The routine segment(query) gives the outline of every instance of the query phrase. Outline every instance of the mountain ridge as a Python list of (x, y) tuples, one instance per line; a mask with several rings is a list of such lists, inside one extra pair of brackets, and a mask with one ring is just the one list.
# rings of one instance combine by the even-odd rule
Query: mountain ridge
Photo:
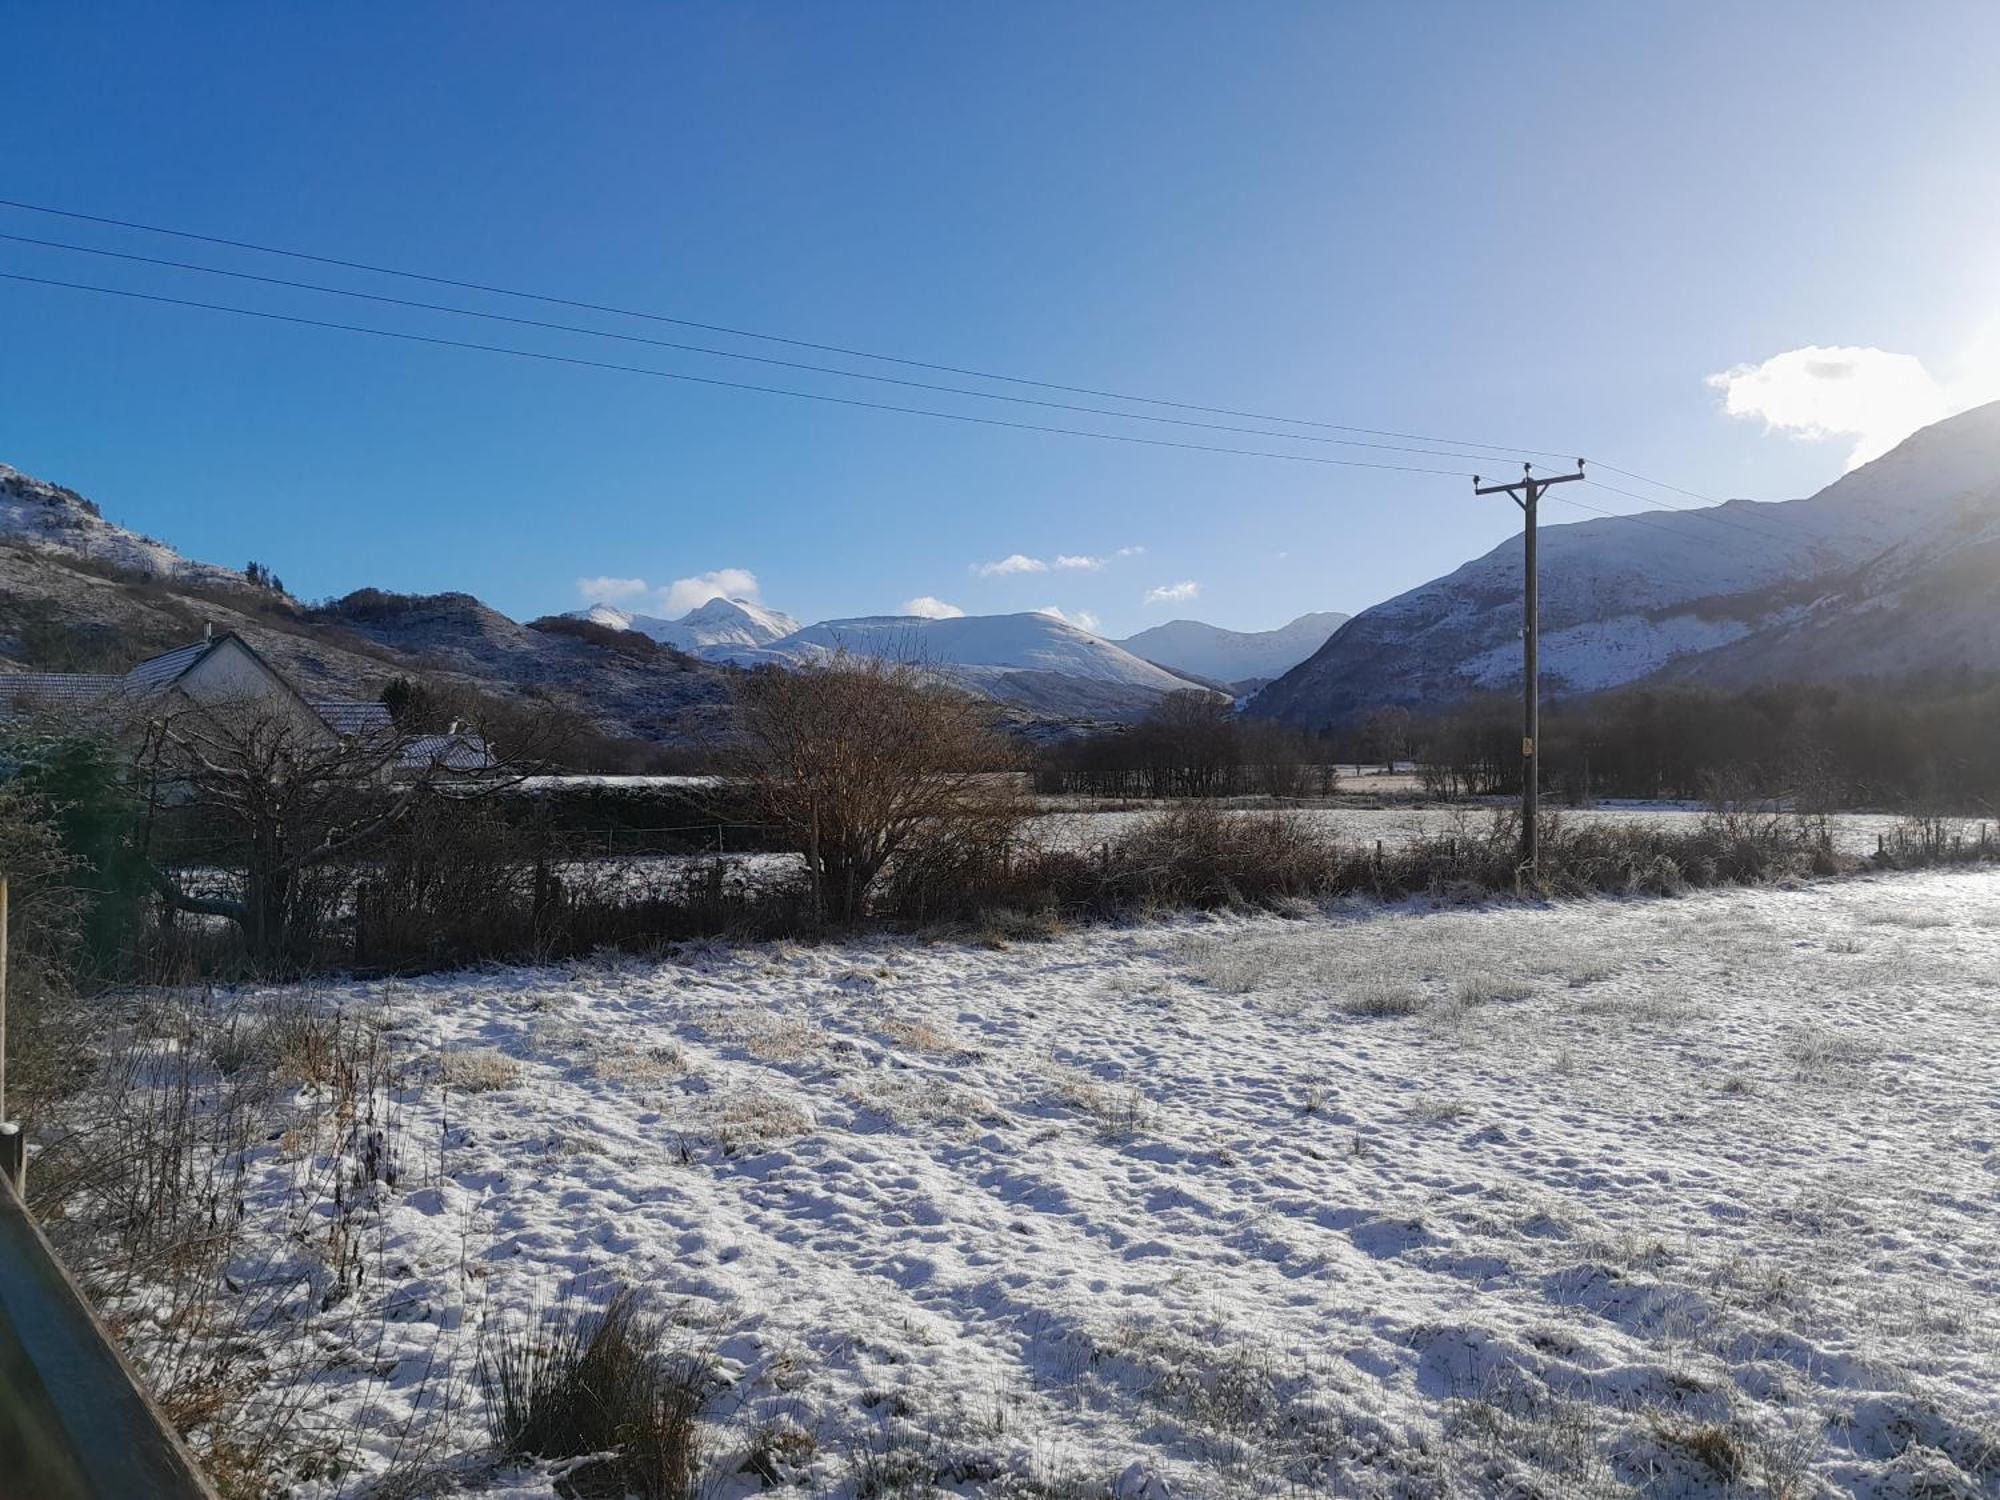
[(1238, 631), (1191, 619), (1175, 619), (1113, 642), (1140, 657), (1172, 670), (1230, 685), (1277, 677), (1311, 656), (1350, 616), (1342, 612), (1322, 611), (1306, 613), (1274, 629), (1263, 631)]
[[(1702, 509), (1657, 511), (1542, 527), (1542, 656), (1545, 693), (1588, 694), (1651, 679), (1696, 682), (1849, 675), (1860, 672), (1865, 631), (1832, 628), (1840, 614), (1880, 607), (1886, 581), (1955, 552), (1947, 535), (1955, 526), (1975, 533), (2000, 510), (2000, 402), (1925, 427), (1881, 457), (1803, 499), (1773, 502), (1737, 500)], [(1302, 727), (1343, 727), (1381, 706), (1437, 709), (1516, 685), (1520, 668), (1521, 542), (1513, 537), (1477, 559), (1355, 616), (1312, 656), (1254, 696), (1248, 711)], [(1943, 643), (1926, 648), (1921, 619), (1906, 613), (1896, 660), (1900, 670), (1938, 663)], [(2000, 657), (1967, 646), (1983, 665), (2000, 667)], [(1963, 632), (1968, 642), (1985, 640), (1969, 616)], [(1823, 654), (1831, 643), (1845, 643), (1839, 656)], [(1780, 647), (1785, 638), (1821, 644)]]

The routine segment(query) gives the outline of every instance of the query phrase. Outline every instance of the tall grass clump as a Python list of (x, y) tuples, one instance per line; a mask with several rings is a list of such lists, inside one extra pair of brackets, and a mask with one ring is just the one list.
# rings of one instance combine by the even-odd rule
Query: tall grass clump
[(588, 1475), (573, 1470), (572, 1479), (615, 1485), (646, 1500), (685, 1500), (694, 1493), (701, 1461), (700, 1415), (715, 1377), (707, 1359), (669, 1349), (666, 1320), (640, 1310), (632, 1291), (619, 1290), (601, 1310), (580, 1310), (570, 1296), (526, 1325), (494, 1333), (482, 1342), (476, 1373), (486, 1400), (488, 1431), (495, 1446), (507, 1454), (546, 1459), (595, 1457)]

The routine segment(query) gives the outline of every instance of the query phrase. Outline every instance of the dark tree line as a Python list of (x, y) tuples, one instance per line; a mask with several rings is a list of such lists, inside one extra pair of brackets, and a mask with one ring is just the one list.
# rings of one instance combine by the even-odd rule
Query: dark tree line
[[(1721, 780), (1749, 795), (1791, 799), (1808, 810), (1839, 806), (1948, 806), (1964, 812), (2000, 806), (2000, 678), (1958, 673), (1892, 682), (1773, 685), (1735, 691), (1683, 688), (1639, 689), (1549, 705), (1544, 708), (1541, 741), (1544, 787), (1577, 803), (1601, 797), (1706, 798)], [(1430, 792), (1439, 796), (1517, 793), (1521, 774), (1519, 704), (1510, 697), (1474, 703), (1454, 712), (1420, 719), (1410, 728), (1413, 747)]]
[(1110, 797), (1157, 798), (1262, 795), (1289, 797), (1316, 795), (1331, 790), (1333, 775), (1317, 742), (1302, 733), (1268, 721), (1238, 717), (1225, 699), (1211, 693), (1193, 690), (1169, 694), (1145, 720), (1129, 729), (1093, 735), (1044, 750), (1037, 768), (1038, 790)]

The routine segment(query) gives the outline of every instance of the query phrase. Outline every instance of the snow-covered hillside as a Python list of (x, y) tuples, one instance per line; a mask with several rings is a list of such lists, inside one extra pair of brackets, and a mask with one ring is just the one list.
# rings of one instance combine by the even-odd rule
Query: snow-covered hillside
[(739, 664), (820, 662), (841, 654), (913, 663), (972, 690), (1046, 714), (1077, 718), (1133, 718), (1143, 715), (1167, 693), (1194, 688), (1193, 683), (1098, 636), (1048, 614), (1033, 612), (1006, 615), (950, 617), (883, 616), (827, 621), (808, 626), (763, 648), (710, 651), (710, 657)]
[(241, 572), (185, 558), (170, 546), (103, 519), (96, 505), (74, 491), (30, 476), (0, 463), (0, 540), (75, 556), (166, 579), (243, 583)]
[(1236, 631), (1184, 618), (1153, 627), (1116, 643), (1147, 661), (1226, 685), (1277, 677), (1311, 656), (1350, 616), (1329, 611), (1305, 614), (1274, 630), (1252, 632)]
[(675, 619), (627, 612), (602, 602), (570, 615), (613, 629), (634, 631), (694, 655), (705, 655), (720, 649), (765, 646), (799, 630), (799, 622), (788, 615), (747, 599), (716, 597)]
[[(1741, 643), (1774, 638), (1810, 616), (1827, 621), (1827, 601), (1845, 597), (1844, 618), (1877, 607), (1872, 595), (1852, 591), (1865, 569), (1958, 552), (2000, 516), (2000, 403), (1940, 422), (1808, 499), (1773, 503), (1734, 501), (1719, 507), (1550, 525), (1559, 507), (1545, 509), (1541, 543), (1543, 668), (1549, 692), (1598, 690), (1665, 671), (1699, 680), (1708, 660), (1752, 662), (1740, 674), (1825, 676), (1858, 669), (1823, 651), (1760, 653)], [(1257, 695), (1252, 711), (1304, 725), (1346, 722), (1381, 704), (1441, 705), (1486, 691), (1511, 689), (1519, 674), (1521, 543), (1512, 538), (1473, 563), (1358, 615), (1314, 656)], [(1905, 668), (1959, 663), (2000, 668), (2000, 631), (1983, 638), (1992, 644), (1970, 651), (1947, 630), (1930, 639), (1922, 591), (1907, 591), (1899, 658)]]
[(1048, 672), (1081, 679), (1166, 692), (1190, 686), (1184, 679), (1096, 635), (1047, 614), (1030, 612), (995, 616), (926, 617), (884, 616), (827, 621), (803, 628), (770, 647), (772, 653), (802, 659), (839, 653), (913, 661), (977, 680), (1016, 671)]

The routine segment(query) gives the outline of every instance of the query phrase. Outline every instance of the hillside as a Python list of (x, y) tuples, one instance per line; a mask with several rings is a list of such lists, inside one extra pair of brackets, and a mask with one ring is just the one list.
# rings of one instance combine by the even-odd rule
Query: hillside
[(192, 582), (227, 585), (247, 582), (241, 573), (211, 564), (189, 561), (167, 544), (103, 519), (99, 506), (75, 491), (28, 475), (0, 463), (0, 540), (13, 541), (40, 551), (112, 567), (162, 582)]
[(1349, 616), (1337, 611), (1307, 613), (1276, 629), (1254, 632), (1236, 631), (1194, 620), (1180, 619), (1147, 629), (1115, 644), (1141, 658), (1180, 673), (1237, 686), (1275, 678), (1313, 655)]
[[(1809, 498), (1768, 504), (1738, 500), (1719, 507), (1543, 526), (1541, 549), (1544, 684), (1550, 694), (1598, 691), (1653, 677), (1721, 683), (2000, 664), (2000, 634), (1989, 624), (1995, 523), (2000, 520), (2000, 403), (1941, 421)], [(1440, 707), (1518, 683), (1521, 543), (1511, 538), (1479, 559), (1354, 617), (1309, 659), (1256, 695), (1250, 711), (1304, 727), (1350, 724), (1378, 705)]]
[(700, 738), (725, 705), (733, 667), (821, 661), (841, 651), (918, 660), (1003, 704), (1009, 731), (1034, 739), (1105, 721), (1142, 717), (1165, 694), (1194, 684), (1071, 625), (1041, 614), (938, 620), (895, 617), (827, 622), (801, 629), (791, 617), (748, 600), (714, 599), (674, 621), (603, 607), (523, 625), (462, 591), (409, 596), (367, 588), (312, 606), (232, 570), (186, 559), (171, 547), (105, 520), (96, 505), (76, 492), (0, 466), (0, 671), (113, 671), (201, 635), (205, 626), (238, 632), (310, 695), (371, 699), (398, 676), (423, 677), (519, 703), (546, 703), (570, 710), (601, 737), (681, 746)]
[(207, 625), (239, 633), (311, 696), (373, 698), (397, 676), (423, 677), (517, 702), (545, 702), (573, 711), (598, 734), (619, 740), (684, 741), (726, 698), (726, 672), (663, 650), (646, 657), (520, 624), (462, 593), (407, 597), (368, 590), (313, 608), (274, 590), (253, 586), (240, 573), (183, 558), (169, 546), (104, 521), (93, 504), (71, 490), (0, 469), (0, 670), (121, 671), (140, 659), (200, 636)]

